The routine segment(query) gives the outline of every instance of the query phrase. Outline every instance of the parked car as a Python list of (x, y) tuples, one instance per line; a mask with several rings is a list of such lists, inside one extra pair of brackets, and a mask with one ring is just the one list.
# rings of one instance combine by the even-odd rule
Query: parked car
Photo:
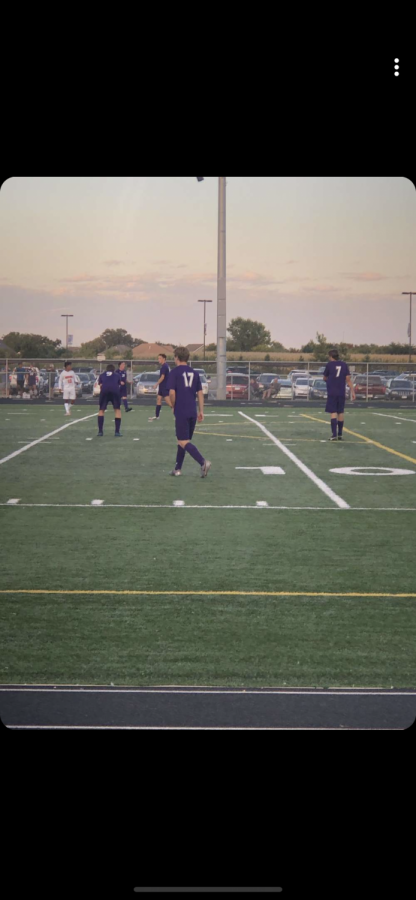
[(310, 399), (321, 399), (327, 397), (327, 387), (326, 382), (322, 379), (317, 378), (312, 381), (310, 392)]
[(304, 377), (303, 378), (307, 377), (307, 372), (304, 368), (303, 370), (293, 370), (289, 373), (288, 377), (292, 381), (292, 385), (298, 378)]
[[(368, 377), (368, 399), (385, 398), (386, 394), (386, 386), (381, 376), (373, 375)], [(367, 397), (367, 376), (363, 375), (358, 375), (354, 381), (355, 393), (357, 397)]]
[(203, 370), (196, 370), (199, 374), (203, 392), (204, 398), (208, 398), (209, 388), (207, 379), (205, 375), (202, 371)]
[(248, 375), (243, 375), (231, 373), (226, 375), (226, 399), (248, 399), (248, 391), (249, 379)]
[(275, 379), (278, 378), (280, 384), (280, 377), (274, 373), (263, 373), (258, 376), (256, 380), (261, 390), (266, 390)]
[(290, 379), (279, 380), (280, 389), (279, 394), (279, 399), (293, 399), (293, 388), (292, 383)]
[(208, 383), (210, 380), (210, 378), (207, 374), (204, 368), (196, 368), (192, 366), (192, 367), (196, 373), (197, 371), (201, 376), (201, 374), (204, 375)]
[(240, 374), (249, 374), (249, 367), (247, 366), (241, 366), (235, 365), (237, 366), (231, 366), (226, 369), (226, 374), (233, 374), (231, 373)]
[(414, 393), (416, 393), (414, 385), (410, 379), (401, 379), (397, 378), (392, 380), (390, 387), (386, 389), (386, 397), (390, 400), (397, 400), (401, 399), (406, 400), (412, 398)]
[(94, 382), (91, 382), (89, 374), (81, 372), (82, 373), (78, 373), (78, 377), (81, 383), (82, 389), (82, 394), (93, 394), (93, 388)]
[(136, 382), (136, 396), (155, 395), (158, 391), (157, 383), (160, 376), (158, 371), (156, 372), (142, 372)]
[(293, 384), (293, 398), (295, 399), (298, 397), (309, 397), (312, 385), (311, 380), (304, 377), (300, 377), (295, 380)]

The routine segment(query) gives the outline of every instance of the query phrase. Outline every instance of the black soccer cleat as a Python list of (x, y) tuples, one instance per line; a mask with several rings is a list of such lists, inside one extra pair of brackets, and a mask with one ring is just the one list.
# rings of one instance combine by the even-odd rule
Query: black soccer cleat
[(103, 432), (99, 432), (97, 435), (98, 437), (103, 436)]
[(338, 441), (343, 441), (344, 439), (342, 436), (338, 435)]
[(131, 407), (129, 407), (124, 411), (128, 412), (132, 411), (133, 408)]
[(115, 432), (115, 436), (118, 437), (119, 437), (123, 436), (121, 432)]
[(337, 439), (339, 438), (335, 437), (332, 436), (329, 440), (332, 442), (339, 440)]

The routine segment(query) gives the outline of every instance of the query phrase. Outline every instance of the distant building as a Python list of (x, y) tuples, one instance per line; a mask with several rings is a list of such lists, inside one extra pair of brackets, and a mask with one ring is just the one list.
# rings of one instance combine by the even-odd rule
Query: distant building
[(104, 353), (109, 354), (115, 353), (119, 355), (124, 355), (131, 350), (131, 347), (127, 346), (128, 345), (118, 344), (120, 345), (115, 345), (103, 351)]
[(188, 344), (186, 346), (190, 353), (195, 353), (201, 351), (203, 351), (203, 344)]
[(154, 343), (143, 343), (133, 348), (133, 359), (152, 359), (157, 357), (159, 353), (164, 353), (172, 358), (174, 349), (171, 345), (161, 346)]

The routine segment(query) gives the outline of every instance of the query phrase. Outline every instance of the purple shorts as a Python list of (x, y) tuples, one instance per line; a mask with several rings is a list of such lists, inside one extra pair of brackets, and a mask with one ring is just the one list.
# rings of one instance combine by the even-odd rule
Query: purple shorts
[(175, 419), (176, 431), (176, 436), (178, 440), (191, 440), (193, 435), (197, 419), (196, 420), (196, 417), (186, 418)]
[(107, 403), (111, 402), (114, 410), (120, 410), (120, 394), (116, 392), (107, 391), (101, 393), (99, 400), (99, 406), (100, 410), (107, 410)]
[(340, 414), (344, 412), (345, 406), (345, 396), (328, 396), (325, 411), (328, 413), (335, 413)]

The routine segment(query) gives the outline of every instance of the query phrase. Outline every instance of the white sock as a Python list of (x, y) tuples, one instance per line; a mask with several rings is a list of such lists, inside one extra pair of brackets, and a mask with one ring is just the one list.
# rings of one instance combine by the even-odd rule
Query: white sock
[(69, 410), (69, 404), (65, 402), (65, 410), (68, 414)]

